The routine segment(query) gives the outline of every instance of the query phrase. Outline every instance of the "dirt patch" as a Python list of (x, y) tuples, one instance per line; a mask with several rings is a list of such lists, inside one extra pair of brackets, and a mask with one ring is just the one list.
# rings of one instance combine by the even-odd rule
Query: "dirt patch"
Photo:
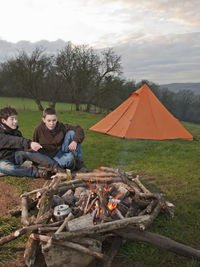
[(16, 255), (16, 259), (11, 261), (9, 261), (6, 263), (1, 266), (3, 267), (26, 267), (24, 260), (23, 254), (24, 256), (24, 251), (19, 251), (21, 252), (17, 252)]
[(38, 179), (30, 179), (29, 186), (30, 184), (30, 187), (34, 189), (41, 188), (44, 184), (46, 180), (45, 180), (41, 178), (36, 178)]
[[(21, 199), (16, 190), (15, 186), (11, 185), (8, 183), (1, 181), (0, 182), (0, 217), (5, 217), (9, 216), (9, 211), (21, 205)], [(40, 178), (38, 179), (31, 180), (33, 179), (31, 179), (29, 183), (31, 188), (35, 189), (37, 188), (41, 188), (46, 180)]]
[(0, 182), (0, 216), (3, 217), (8, 216), (9, 214), (9, 210), (10, 210), (20, 205), (20, 201), (21, 201), (19, 196), (18, 195), (16, 190), (15, 187), (9, 184), (4, 182)]

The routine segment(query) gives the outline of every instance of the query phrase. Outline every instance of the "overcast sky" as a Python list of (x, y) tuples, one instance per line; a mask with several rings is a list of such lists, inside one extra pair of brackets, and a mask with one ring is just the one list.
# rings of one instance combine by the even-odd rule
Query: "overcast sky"
[(123, 70), (126, 77), (138, 81), (142, 79), (147, 79), (159, 83), (184, 82), (200, 82), (200, 0), (72, 0), (0, 0), (0, 39), (15, 43), (21, 40), (25, 40), (33, 42), (44, 40), (54, 41), (60, 39), (66, 41), (70, 41), (75, 44), (88, 44), (96, 48), (113, 47), (122, 57)]

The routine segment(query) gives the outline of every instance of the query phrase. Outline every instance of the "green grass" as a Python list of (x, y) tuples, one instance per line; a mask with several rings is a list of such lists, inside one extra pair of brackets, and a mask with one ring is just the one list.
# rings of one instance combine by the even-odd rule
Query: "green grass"
[[(200, 229), (199, 225), (200, 219), (200, 192), (199, 188), (200, 182), (200, 170), (199, 166), (200, 154), (200, 141), (184, 141), (185, 140), (168, 141), (126, 140), (89, 131), (89, 128), (101, 119), (104, 115), (98, 115), (61, 109), (58, 113), (60, 121), (68, 123), (81, 125), (85, 131), (85, 139), (82, 145), (83, 153), (85, 162), (90, 171), (100, 165), (117, 168), (127, 171), (132, 171), (136, 174), (140, 175), (141, 179), (151, 190), (164, 193), (165, 197), (176, 205), (175, 210), (175, 216), (173, 220), (163, 214), (158, 217), (154, 222), (150, 230), (154, 232), (162, 234), (177, 241), (200, 250)], [(175, 254), (158, 249), (144, 243), (127, 242), (122, 247), (118, 257), (122, 258), (126, 261), (128, 266), (130, 260), (140, 261), (146, 266), (187, 266), (200, 266), (196, 261), (175, 255)], [(32, 138), (33, 129), (41, 121), (41, 113), (35, 109), (32, 111), (19, 111), (19, 126), (24, 136), (28, 138)], [(24, 178), (22, 183), (18, 182), (18, 178), (7, 177), (6, 181), (16, 185), (19, 193), (25, 190), (29, 189), (27, 185), (28, 178)], [(183, 123), (184, 125), (197, 140), (200, 140), (200, 125), (188, 123)], [(8, 225), (10, 221), (5, 221)], [(2, 256), (0, 251), (0, 261)], [(0, 229), (0, 235), (3, 233)], [(14, 229), (11, 227), (10, 232)]]
[[(38, 110), (38, 106), (37, 105), (33, 100), (34, 99), (24, 98), (14, 98), (4, 97), (0, 97), (0, 108), (4, 107), (5, 106), (11, 106), (15, 107), (18, 111), (36, 111)], [(71, 111), (75, 110), (75, 105), (70, 103), (57, 103), (56, 106), (56, 110), (59, 111)], [(41, 103), (44, 108), (48, 107), (50, 103), (46, 101), (41, 101)], [(80, 109), (86, 108), (85, 107), (85, 105), (83, 104), (81, 106), (80, 104)]]

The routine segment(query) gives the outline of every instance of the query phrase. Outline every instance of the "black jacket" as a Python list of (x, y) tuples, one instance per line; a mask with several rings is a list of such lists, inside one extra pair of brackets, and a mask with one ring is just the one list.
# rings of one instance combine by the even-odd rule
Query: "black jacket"
[(12, 162), (15, 162), (15, 152), (19, 150), (23, 150), (26, 148), (30, 148), (31, 140), (24, 138), (21, 133), (18, 129), (14, 129), (14, 130), (8, 127), (7, 125), (0, 123), (0, 160), (8, 160)]

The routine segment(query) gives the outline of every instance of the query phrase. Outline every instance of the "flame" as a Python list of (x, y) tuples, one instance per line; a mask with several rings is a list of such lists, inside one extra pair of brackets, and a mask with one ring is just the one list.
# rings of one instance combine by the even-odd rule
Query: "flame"
[(117, 207), (117, 203), (109, 202), (108, 201), (108, 205), (107, 205), (110, 210), (112, 210), (116, 208)]
[(97, 211), (97, 213), (99, 209), (99, 214), (102, 214), (102, 209), (101, 209), (98, 201), (96, 201), (95, 204), (95, 208)]
[[(95, 193), (97, 193), (98, 189), (98, 186), (100, 183), (100, 178), (96, 177), (95, 176), (96, 184), (97, 186), (93, 187), (92, 185), (92, 181), (93, 180), (89, 181), (89, 185), (88, 186), (89, 190)], [(102, 210), (100, 206), (98, 201), (95, 201), (95, 203), (93, 207), (91, 208), (91, 212), (95, 210), (97, 210), (97, 213), (102, 214)], [(105, 178), (105, 183), (103, 187), (103, 197), (106, 198), (106, 194), (111, 188), (112, 187), (108, 186), (107, 181)], [(113, 202), (109, 201), (107, 205), (108, 209), (112, 211), (117, 207), (118, 203)], [(113, 199), (118, 199), (121, 195), (122, 194), (118, 194), (114, 197), (111, 198)], [(107, 212), (108, 214), (108, 211)]]
[[(112, 210), (116, 208), (118, 204), (118, 203), (111, 202), (109, 201), (107, 206), (108, 206), (109, 209)], [(121, 195), (122, 194), (118, 194), (114, 197), (112, 198), (114, 199), (118, 199)]]

